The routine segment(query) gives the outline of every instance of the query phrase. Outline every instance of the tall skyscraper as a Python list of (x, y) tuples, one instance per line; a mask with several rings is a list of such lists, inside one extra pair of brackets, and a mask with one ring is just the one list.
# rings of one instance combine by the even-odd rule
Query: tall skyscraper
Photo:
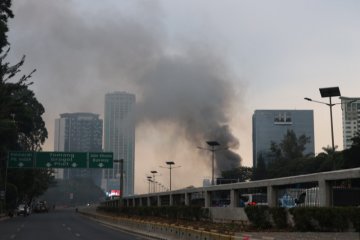
[[(60, 114), (60, 118), (55, 120), (55, 128), (54, 151), (79, 152), (102, 152), (102, 129), (103, 121), (100, 119), (98, 114), (90, 113), (64, 113)], [(96, 185), (101, 186), (101, 178), (102, 174), (101, 169), (57, 169), (55, 177), (58, 178), (62, 178), (67, 179), (81, 177), (88, 177), (93, 179)]]
[(356, 134), (356, 133), (360, 131), (360, 98), (348, 97), (340, 97), (341, 101), (342, 111), (343, 135), (343, 148), (346, 149), (350, 148), (352, 144), (352, 140), (351, 140)]
[(297, 137), (304, 135), (310, 138), (310, 142), (306, 144), (304, 154), (314, 154), (314, 125), (313, 110), (255, 110), (253, 117), (253, 166), (257, 166), (257, 162), (260, 155), (262, 156), (265, 162), (271, 160), (269, 156), (270, 147), (272, 142), (279, 144), (283, 139), (288, 130), (293, 130)]
[[(124, 161), (123, 169), (124, 183), (123, 195), (125, 196), (134, 194), (134, 186), (135, 142), (135, 120), (134, 116), (135, 98), (134, 94), (123, 92), (113, 92), (105, 95), (104, 131), (104, 148), (106, 152), (113, 152), (114, 160), (118, 160), (123, 159)], [(109, 192), (112, 190), (118, 190), (120, 185), (120, 176), (119, 163), (114, 162), (113, 169), (104, 169), (102, 188)]]

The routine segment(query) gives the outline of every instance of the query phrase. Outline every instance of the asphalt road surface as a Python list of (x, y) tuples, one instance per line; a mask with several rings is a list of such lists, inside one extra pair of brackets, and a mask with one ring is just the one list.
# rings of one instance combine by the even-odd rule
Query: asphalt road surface
[(38, 240), (99, 240), (134, 240), (149, 239), (144, 237), (123, 232), (119, 230), (110, 228), (101, 224), (88, 219), (84, 217), (80, 214), (76, 213), (74, 209), (61, 209), (46, 213), (34, 213), (27, 217), (19, 216), (8, 219), (0, 222), (0, 240), (10, 240), (14, 239), (19, 240), (27, 240), (31, 239)]

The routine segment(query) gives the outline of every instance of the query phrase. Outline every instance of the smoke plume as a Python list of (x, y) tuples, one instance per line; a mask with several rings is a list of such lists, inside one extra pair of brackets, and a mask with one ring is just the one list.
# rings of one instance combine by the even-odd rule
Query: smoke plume
[(36, 0), (38, 1), (14, 1), (15, 18), (10, 27), (10, 40), (12, 44), (14, 60), (23, 54), (27, 54), (27, 62), (24, 71), (37, 68), (34, 87), (39, 99), (45, 106), (47, 127), (49, 131), (49, 142), (52, 142), (53, 125), (54, 119), (64, 112), (87, 112), (103, 113), (104, 94), (113, 91), (126, 91), (136, 93), (138, 101), (137, 122), (138, 126), (170, 123), (181, 133), (178, 137), (184, 139), (194, 146), (206, 146), (206, 141), (215, 140), (230, 150), (218, 151), (216, 166), (219, 171), (239, 166), (241, 161), (241, 157), (229, 149), (239, 148), (239, 141), (232, 133), (228, 124), (231, 116), (231, 108), (235, 100), (235, 89), (233, 85), (233, 75), (229, 69), (223, 56), (213, 51), (211, 45), (187, 43), (180, 47), (173, 45), (168, 38), (161, 9), (156, 1), (133, 1), (131, 5), (122, 7), (117, 1), (103, 1), (88, 9), (80, 6), (78, 2), (70, 0), (58, 1)]
[[(239, 146), (239, 141), (231, 132), (230, 128), (227, 124), (229, 111), (235, 96), (234, 90), (228, 70), (220, 58), (207, 52), (193, 50), (181, 55), (169, 56), (164, 54), (154, 67), (148, 71), (137, 83), (142, 88), (142, 100), (139, 104), (138, 115), (139, 124), (144, 121), (157, 122), (169, 122), (176, 123), (177, 127), (184, 131), (184, 135), (192, 144), (204, 145), (206, 141), (213, 140), (220, 142), (220, 148), (228, 148), (237, 149)], [(240, 162), (240, 157), (235, 153), (229, 150), (219, 150), (216, 154), (216, 167), (218, 171), (225, 170), (239, 166)]]

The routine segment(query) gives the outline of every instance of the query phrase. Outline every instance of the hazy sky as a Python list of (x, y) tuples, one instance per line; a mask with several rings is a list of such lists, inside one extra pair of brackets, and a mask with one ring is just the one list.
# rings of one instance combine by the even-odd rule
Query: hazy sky
[[(49, 137), (43, 149), (53, 151), (54, 119), (64, 112), (95, 112), (103, 116), (104, 94), (113, 91), (128, 91), (136, 94), (140, 110), (136, 138), (136, 192), (146, 192), (146, 174), (155, 169), (162, 173), (158, 178), (164, 185), (168, 185), (168, 170), (159, 168), (165, 161), (172, 160), (183, 167), (174, 170), (174, 188), (200, 184), (202, 179), (211, 175), (209, 156), (196, 149), (208, 135), (211, 128), (226, 130), (234, 151), (241, 156), (243, 165), (252, 166), (251, 119), (254, 109), (313, 109), (315, 121), (315, 147), (318, 154), (323, 147), (331, 144), (329, 108), (325, 105), (304, 101), (304, 96), (322, 101), (318, 88), (339, 86), (343, 96), (359, 97), (360, 83), (360, 1), (310, 0), (306, 1), (206, 0), (157, 1), (153, 0), (113, 0), (93, 1), (77, 0), (47, 1), (14, 0), (15, 19), (11, 20), (9, 38), (12, 47), (10, 60), (14, 62), (25, 53), (26, 59), (23, 74), (37, 68), (33, 78), (35, 83), (32, 88), (46, 109), (45, 118)], [(335, 144), (342, 150), (341, 109), (339, 105), (334, 107)]]

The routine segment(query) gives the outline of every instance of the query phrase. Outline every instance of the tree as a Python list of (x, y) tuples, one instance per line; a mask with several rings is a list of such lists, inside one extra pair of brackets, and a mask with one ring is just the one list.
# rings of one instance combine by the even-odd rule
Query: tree
[(293, 130), (288, 130), (281, 142), (278, 144), (274, 142), (271, 142), (270, 149), (270, 153), (269, 158), (272, 160), (268, 163), (266, 173), (268, 178), (282, 177), (294, 175), (301, 174), (305, 173), (304, 168), (311, 172), (312, 170), (307, 169), (305, 166), (307, 162), (306, 159), (309, 159), (312, 154), (304, 155), (305, 148), (306, 144), (310, 142), (310, 138), (304, 135), (297, 137)]
[(236, 181), (243, 182), (251, 179), (252, 175), (252, 168), (250, 167), (246, 167), (242, 166), (230, 170), (224, 171), (223, 170), (221, 174), (224, 179), (238, 180)]
[(310, 142), (310, 137), (305, 136), (304, 134), (302, 135), (298, 138), (293, 130), (287, 130), (287, 132), (284, 137), (282, 141), (278, 144), (274, 143), (276, 142), (271, 142), (270, 151), (272, 154), (277, 159), (281, 158), (287, 160), (292, 160), (298, 158), (304, 157), (304, 151), (306, 148), (306, 144)]
[(260, 154), (257, 160), (257, 166), (254, 166), (252, 180), (257, 180), (266, 179), (267, 177), (267, 171), (265, 161), (262, 155), (263, 154)]
[(0, 3), (0, 55), (2, 52), (3, 47), (7, 46), (8, 44), (7, 37), (8, 27), (7, 23), (9, 18), (13, 18), (14, 17), (13, 13), (10, 8), (11, 6), (11, 0), (2, 0)]
[[(0, 137), (0, 162), (1, 166), (0, 177), (0, 187), (5, 188), (12, 186), (16, 186), (17, 190), (11, 192), (18, 193), (17, 198), (21, 197), (29, 199), (43, 193), (51, 182), (51, 171), (45, 170), (25, 170), (13, 169), (5, 170), (7, 153), (14, 150), (31, 151), (39, 151), (47, 136), (47, 131), (42, 116), (45, 111), (43, 106), (36, 98), (34, 93), (29, 87), (32, 83), (30, 79), (35, 70), (16, 79), (18, 73), (25, 60), (25, 56), (16, 64), (12, 65), (6, 61), (10, 48), (7, 38), (8, 26), (8, 19), (15, 17), (10, 9), (12, 0), (2, 0), (0, 3)], [(5, 171), (7, 171), (7, 180), (5, 177)], [(11, 202), (15, 199), (8, 199)], [(8, 184), (5, 185), (6, 180)]]
[(350, 148), (343, 151), (344, 161), (344, 165), (341, 167), (345, 168), (349, 168), (360, 167), (360, 163), (359, 159), (360, 153), (360, 131), (358, 131), (356, 135), (350, 140), (352, 140), (352, 144)]

